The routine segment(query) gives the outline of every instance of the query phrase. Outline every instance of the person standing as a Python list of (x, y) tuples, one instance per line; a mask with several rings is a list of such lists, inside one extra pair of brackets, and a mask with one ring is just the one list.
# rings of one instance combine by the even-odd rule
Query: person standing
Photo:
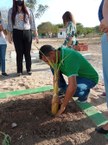
[(0, 13), (0, 64), (1, 66), (2, 76), (8, 76), (8, 75), (5, 70), (6, 64), (5, 65), (5, 60), (6, 52), (7, 44), (4, 32), (3, 31), (5, 30), (5, 26), (1, 15), (1, 11)]
[(17, 71), (18, 76), (22, 75), (23, 73), (23, 56), (25, 57), (26, 67), (27, 74), (30, 75), (32, 74), (31, 69), (31, 56), (30, 51), (31, 53), (32, 37), (32, 32), (33, 32), (37, 43), (38, 43), (38, 39), (37, 32), (36, 30), (34, 17), (32, 11), (25, 5), (24, 0), (13, 0), (13, 7), (9, 9), (8, 16), (8, 29), (9, 33), (8, 40), (11, 44), (13, 39), (16, 53)]
[(77, 44), (76, 35), (76, 23), (74, 19), (74, 17), (70, 11), (66, 11), (63, 15), (62, 17), (63, 21), (64, 27), (66, 27), (66, 36), (65, 40), (63, 44), (64, 46), (73, 47), (75, 47), (73, 46)]
[[(64, 26), (66, 29), (66, 37), (62, 45), (62, 47), (66, 47), (74, 49), (76, 49), (75, 44), (76, 46), (78, 42), (76, 38), (76, 23), (74, 17), (70, 11), (66, 11), (63, 15), (62, 18)], [(58, 82), (59, 90), (59, 96), (65, 95), (64, 94), (66, 91), (67, 85), (65, 80), (63, 76), (61, 71), (59, 71), (59, 78)], [(51, 69), (54, 75), (54, 72), (52, 68)]]
[[(102, 0), (99, 8), (99, 15), (100, 25), (100, 29), (103, 33), (104, 31), (104, 33), (101, 38), (102, 54), (103, 71), (104, 81), (105, 88), (106, 94), (106, 98), (107, 106), (108, 108), (108, 0)], [(104, 134), (108, 133), (108, 123), (104, 125), (96, 128), (96, 130), (98, 133), (102, 133)]]

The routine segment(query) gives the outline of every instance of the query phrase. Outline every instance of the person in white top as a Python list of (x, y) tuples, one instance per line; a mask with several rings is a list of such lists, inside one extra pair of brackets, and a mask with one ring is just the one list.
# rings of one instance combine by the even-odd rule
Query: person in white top
[(5, 60), (6, 52), (7, 44), (4, 32), (5, 27), (3, 21), (1, 14), (1, 11), (0, 14), (0, 58), (1, 70), (2, 74), (1, 72), (2, 76), (8, 76), (8, 75), (5, 70), (6, 66)]
[(9, 36), (8, 39), (9, 43), (12, 43), (12, 39), (13, 41), (16, 53), (16, 61), (17, 75), (19, 76), (23, 75), (23, 57), (25, 58), (25, 62), (26, 66), (27, 75), (31, 75), (32, 74), (31, 69), (32, 62), (31, 59), (31, 55), (32, 37), (32, 33), (33, 33), (37, 44), (39, 42), (38, 39), (37, 31), (36, 29), (34, 16), (32, 10), (25, 5), (25, 1), (23, 0), (13, 0), (13, 4), (12, 8), (9, 9), (8, 16), (8, 28), (7, 26)]

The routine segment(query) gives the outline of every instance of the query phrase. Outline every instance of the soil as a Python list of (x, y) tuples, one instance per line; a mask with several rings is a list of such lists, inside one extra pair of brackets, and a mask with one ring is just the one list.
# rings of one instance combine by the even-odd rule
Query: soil
[[(41, 93), (14, 97), (13, 97), (0, 100), (0, 131), (4, 132), (7, 134), (9, 134), (12, 140), (12, 145), (108, 145), (106, 138), (102, 135), (96, 133), (95, 130), (96, 125), (83, 113), (73, 101), (70, 101), (66, 110), (64, 114), (59, 117), (52, 116), (51, 111), (51, 102), (52, 92)], [(16, 71), (16, 62), (10, 58), (11, 54), (14, 50), (13, 45), (8, 44), (7, 55), (7, 72), (9, 75), (8, 77), (4, 77), (0, 76), (0, 92), (14, 91), (19, 90), (30, 89), (44, 86), (48, 85), (52, 85), (52, 75), (49, 67), (41, 61), (33, 60), (32, 65), (32, 75), (28, 76), (25, 70), (23, 76), (17, 78)], [(80, 52), (84, 55), (86, 55), (86, 57), (91, 64), (95, 67), (99, 74), (100, 78), (99, 84), (94, 88), (92, 89), (88, 99), (88, 102), (92, 103), (97, 109), (101, 111), (108, 117), (107, 109), (106, 105), (105, 96), (101, 96), (104, 90), (102, 71), (101, 51), (100, 38), (86, 38), (81, 41), (88, 42), (89, 48), (88, 52)], [(38, 45), (38, 48), (44, 44), (51, 44), (57, 48), (61, 45), (63, 40), (53, 39), (42, 39)], [(0, 133), (0, 145), (2, 145), (3, 136)], [(33, 51), (37, 51), (33, 44)]]
[[(10, 99), (4, 99), (0, 106), (0, 130), (10, 135), (12, 140), (12, 145), (107, 145), (107, 141), (104, 137), (104, 136), (100, 135), (95, 132), (95, 128), (96, 126), (85, 115), (78, 107), (73, 101), (70, 101), (67, 108), (65, 112), (62, 116), (58, 117), (56, 117), (52, 116), (51, 111), (51, 102), (52, 92), (45, 92), (45, 93), (26, 95), (17, 97), (13, 97)], [(16, 127), (12, 127), (13, 122), (17, 125)], [(0, 142), (4, 138), (0, 137)]]

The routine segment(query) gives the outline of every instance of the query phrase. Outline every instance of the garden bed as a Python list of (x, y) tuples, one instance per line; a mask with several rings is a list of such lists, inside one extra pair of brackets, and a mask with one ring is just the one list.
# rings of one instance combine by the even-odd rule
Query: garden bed
[[(51, 104), (52, 92), (46, 92), (42, 93), (34, 94), (13, 97), (6, 99), (2, 99), (2, 101), (0, 101), (0, 131), (4, 132), (10, 135), (12, 140), (12, 145), (107, 145), (107, 141), (104, 136), (96, 133), (95, 130), (95, 125), (80, 109), (76, 104), (75, 102), (70, 101), (67, 108), (65, 112), (62, 116), (58, 117), (56, 117), (52, 116), (51, 111)], [(4, 136), (0, 135), (0, 145)], [(13, 122), (15, 126), (17, 127), (13, 127)]]

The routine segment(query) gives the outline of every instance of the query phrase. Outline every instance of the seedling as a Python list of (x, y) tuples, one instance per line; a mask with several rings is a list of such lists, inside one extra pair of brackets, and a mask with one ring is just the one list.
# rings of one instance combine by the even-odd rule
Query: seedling
[(8, 134), (4, 134), (6, 133), (0, 131), (0, 135), (1, 133), (4, 137), (2, 143), (2, 145), (11, 145), (11, 138)]

